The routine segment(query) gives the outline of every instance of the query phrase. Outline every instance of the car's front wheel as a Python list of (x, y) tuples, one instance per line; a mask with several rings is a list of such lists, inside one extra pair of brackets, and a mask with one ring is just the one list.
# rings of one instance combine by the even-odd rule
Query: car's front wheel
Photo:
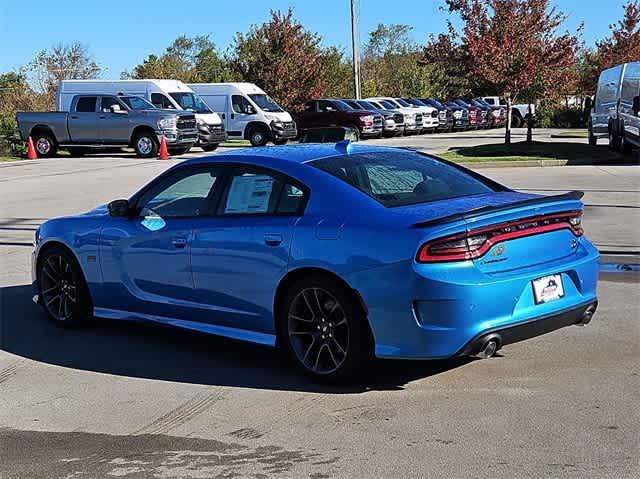
[(352, 382), (358, 374), (364, 374), (373, 355), (373, 341), (366, 317), (351, 292), (336, 280), (329, 277), (318, 276), (303, 279), (294, 283), (287, 293), (284, 302), (281, 335), (292, 358), (301, 369), (315, 379), (323, 382), (340, 383)]
[(39, 301), (50, 318), (57, 324), (68, 326), (76, 325), (81, 322), (91, 318), (91, 301), (88, 289), (82, 272), (76, 260), (70, 252), (61, 247), (55, 246), (45, 251), (39, 260), (37, 272), (39, 296)]
[(136, 155), (141, 158), (152, 158), (158, 156), (159, 147), (159, 143), (156, 135), (150, 132), (142, 132), (137, 134), (133, 141), (133, 145)]

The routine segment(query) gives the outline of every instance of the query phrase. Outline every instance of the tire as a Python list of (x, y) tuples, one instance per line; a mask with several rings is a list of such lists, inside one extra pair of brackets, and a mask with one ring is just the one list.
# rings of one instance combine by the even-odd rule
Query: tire
[(612, 128), (609, 128), (609, 147), (612, 151), (616, 151), (616, 152), (620, 151), (620, 140), (615, 133)]
[(512, 115), (512, 128), (518, 128), (522, 126), (523, 121), (521, 117), (517, 114), (513, 114), (515, 115)]
[(215, 150), (218, 148), (219, 144), (209, 144), (201, 146), (202, 150), (206, 152), (210, 152)]
[(597, 144), (598, 138), (594, 136), (592, 131), (589, 128), (588, 137), (588, 144), (592, 146), (597, 146)]
[(355, 133), (356, 137), (356, 141), (359, 141), (363, 139), (359, 128), (354, 124), (350, 125), (349, 125), (346, 127), (352, 129)]
[(136, 155), (141, 158), (153, 158), (158, 156), (159, 146), (159, 142), (155, 134), (150, 132), (143, 132), (136, 134), (133, 141), (133, 145)]
[(39, 302), (51, 320), (56, 324), (63, 326), (76, 326), (91, 319), (92, 315), (92, 304), (90, 294), (82, 271), (74, 256), (66, 248), (55, 246), (44, 251), (37, 264), (37, 271)]
[(47, 158), (55, 156), (58, 150), (58, 146), (53, 135), (47, 132), (40, 132), (32, 135), (32, 139), (36, 152), (37, 156), (40, 158)]
[(248, 139), (252, 146), (256, 147), (265, 146), (269, 139), (269, 136), (265, 128), (260, 127), (252, 127), (248, 134)]
[(624, 130), (623, 129), (623, 133), (620, 139), (620, 152), (625, 155), (630, 155), (632, 152), (632, 146), (626, 139), (624, 134)]
[(293, 283), (286, 293), (280, 310), (279, 325), (280, 339), (297, 367), (314, 380), (320, 382), (342, 384), (354, 382), (356, 375), (362, 375), (373, 358), (373, 340), (367, 320), (356, 300), (346, 287), (335, 279), (327, 276), (310, 276)]
[(283, 145), (287, 144), (288, 140), (289, 139), (276, 139), (272, 142), (276, 145)]
[(190, 146), (188, 147), (184, 147), (174, 148), (168, 149), (168, 152), (172, 155), (181, 155), (189, 152), (191, 148)]

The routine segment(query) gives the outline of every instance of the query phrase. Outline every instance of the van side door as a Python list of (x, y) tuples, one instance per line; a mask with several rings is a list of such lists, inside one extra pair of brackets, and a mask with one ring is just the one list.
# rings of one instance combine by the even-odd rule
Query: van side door
[(229, 114), (228, 129), (227, 133), (231, 137), (240, 138), (244, 137), (246, 125), (256, 117), (256, 112), (254, 106), (242, 95), (231, 95), (231, 110)]
[(79, 143), (94, 144), (100, 142), (100, 137), (98, 125), (98, 96), (94, 95), (78, 95), (72, 102), (72, 106), (68, 116), (68, 123), (69, 137), (73, 143)]
[(640, 146), (640, 118), (637, 111), (634, 111), (634, 100), (640, 93), (640, 62), (628, 63), (624, 72), (624, 77), (622, 83), (620, 103), (619, 111), (622, 129), (624, 130), (625, 141), (636, 146)]

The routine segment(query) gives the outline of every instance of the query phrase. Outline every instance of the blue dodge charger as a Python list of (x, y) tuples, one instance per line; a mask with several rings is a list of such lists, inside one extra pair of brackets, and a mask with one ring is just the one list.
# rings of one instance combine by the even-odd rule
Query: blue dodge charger
[(598, 250), (583, 236), (581, 192), (544, 196), (517, 192), (476, 173), (441, 159), (409, 150), (353, 145), (347, 141), (332, 145), (307, 145), (248, 149), (185, 161), (169, 169), (128, 199), (117, 200), (84, 214), (48, 220), (36, 232), (33, 271), (36, 299), (56, 323), (78, 326), (93, 316), (121, 320), (145, 320), (283, 348), (301, 369), (320, 380), (351, 381), (373, 357), (427, 359), (467, 356), (489, 357), (503, 346), (573, 324), (588, 324), (597, 306)]

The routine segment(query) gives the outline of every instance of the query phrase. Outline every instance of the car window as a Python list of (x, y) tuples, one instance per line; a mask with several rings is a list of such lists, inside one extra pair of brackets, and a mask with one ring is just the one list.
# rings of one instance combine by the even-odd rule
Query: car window
[(329, 173), (367, 194), (387, 207), (401, 206), (490, 192), (494, 190), (490, 185), (471, 175), (450, 165), (414, 152), (374, 152), (325, 158), (313, 161), (311, 165)]
[(337, 109), (333, 104), (332, 102), (325, 100), (322, 100), (318, 101), (318, 108), (320, 112), (332, 112), (337, 111)]
[(167, 109), (176, 109), (176, 108), (169, 98), (164, 95), (160, 93), (151, 93), (151, 102), (156, 108)]
[(221, 169), (208, 169), (183, 170), (167, 178), (144, 195), (138, 204), (142, 205), (140, 216), (159, 216), (163, 218), (180, 217), (194, 217), (209, 214), (215, 186), (221, 175)]
[(280, 175), (256, 169), (238, 168), (231, 177), (222, 209), (222, 214), (227, 215), (276, 214), (294, 214), (299, 213), (304, 202), (305, 196), (301, 188)]
[(86, 97), (80, 97), (77, 102), (76, 108), (76, 112), (96, 112), (97, 96), (88, 96)]
[(314, 101), (310, 101), (306, 103), (304, 107), (304, 111), (309, 112), (314, 112), (315, 110), (315, 103)]
[(631, 105), (633, 98), (639, 94), (640, 84), (640, 62), (633, 63), (629, 63), (625, 70), (622, 86), (621, 99)]
[(101, 97), (101, 111), (107, 113), (111, 112), (111, 107), (115, 105), (117, 105), (116, 109), (117, 108), (123, 110), (127, 109), (125, 107), (121, 105), (117, 98), (113, 97), (110, 97), (105, 96)]
[(240, 95), (232, 95), (232, 108), (235, 113), (244, 114), (252, 114), (256, 111), (253, 106), (244, 96)]

